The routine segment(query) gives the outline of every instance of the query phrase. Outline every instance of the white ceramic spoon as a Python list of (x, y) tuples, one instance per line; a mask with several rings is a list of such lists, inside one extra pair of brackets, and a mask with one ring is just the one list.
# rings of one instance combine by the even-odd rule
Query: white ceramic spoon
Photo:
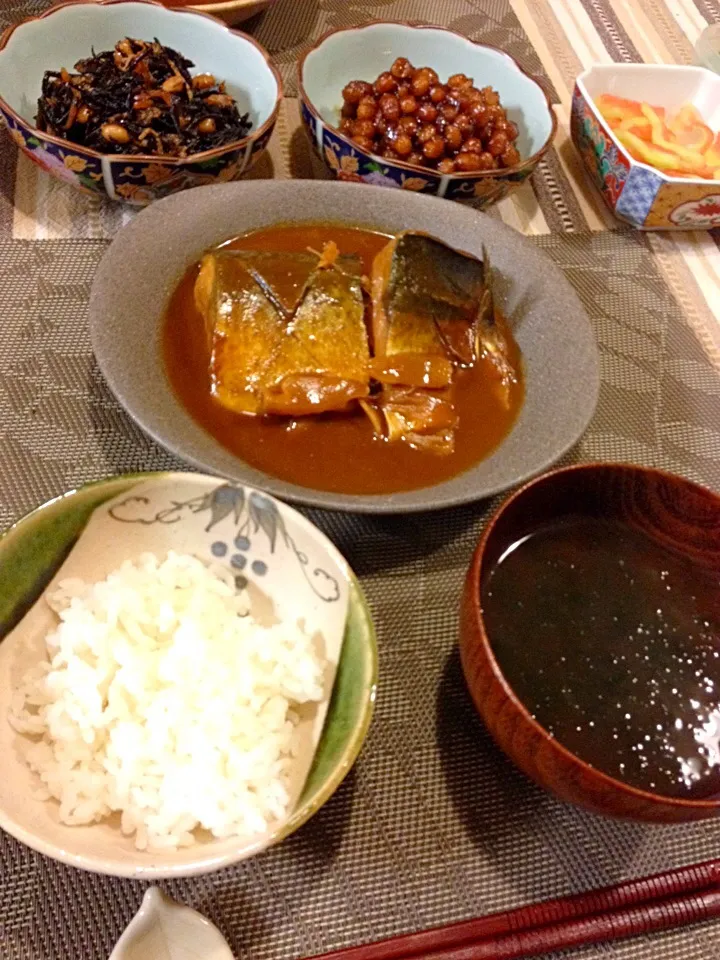
[(177, 903), (167, 896), (158, 887), (150, 887), (145, 894), (139, 910), (118, 941), (109, 960), (233, 960), (233, 955), (226, 941), (214, 925), (195, 910)]

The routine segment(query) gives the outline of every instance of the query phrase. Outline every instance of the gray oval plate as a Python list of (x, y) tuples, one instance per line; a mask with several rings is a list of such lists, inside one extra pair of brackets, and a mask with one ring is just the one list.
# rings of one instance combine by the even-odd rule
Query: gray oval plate
[[(440, 508), (484, 498), (508, 488), (546, 469), (580, 438), (594, 411), (599, 393), (599, 359), (593, 334), (581, 303), (559, 269), (524, 237), (497, 221), (466, 207), (410, 192), (371, 186), (318, 181), (248, 181), (200, 188), (176, 194), (149, 206), (115, 238), (98, 269), (90, 300), (90, 328), (95, 354), (111, 390), (139, 425), (165, 447), (196, 466), (265, 490), (283, 499), (321, 507), (371, 513), (399, 513)], [(496, 276), (501, 305), (509, 318), (525, 359), (526, 399), (513, 431), (493, 454), (473, 468), (444, 483), (412, 491), (381, 495), (345, 495), (296, 486), (260, 472), (230, 453), (192, 419), (175, 396), (164, 371), (160, 336), (164, 305), (186, 268), (210, 247), (233, 236), (279, 221), (337, 221), (394, 233), (406, 228), (429, 232), (454, 247), (482, 256), (482, 243), (486, 244)]]

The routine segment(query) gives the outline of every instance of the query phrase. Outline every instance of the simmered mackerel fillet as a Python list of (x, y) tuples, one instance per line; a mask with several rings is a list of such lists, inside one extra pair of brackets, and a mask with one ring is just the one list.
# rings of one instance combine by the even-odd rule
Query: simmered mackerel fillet
[(357, 257), (321, 257), (311, 254), (221, 250), (204, 256), (195, 290), (196, 303), (205, 320), (210, 348), (211, 390), (218, 402), (233, 411), (253, 414), (304, 415), (344, 410), (351, 401), (367, 396), (369, 389), (369, 353), (361, 278), (361, 263)]
[(412, 354), (437, 355), (463, 363), (472, 363), (474, 358), (474, 338), (476, 321), (487, 322), (487, 314), (492, 312), (492, 299), (486, 295), (485, 272), (481, 261), (453, 250), (441, 242), (424, 234), (405, 232), (389, 242), (376, 259), (373, 268), (373, 327), (376, 357)]
[(407, 231), (388, 241), (373, 258), (367, 326), (360, 258), (340, 256), (335, 242), (326, 243), (322, 253), (277, 251), (221, 250), (205, 256), (195, 288), (196, 303), (205, 320), (210, 352), (211, 393), (221, 404), (234, 412), (299, 416), (350, 409), (358, 403), (370, 420), (376, 437), (442, 455), (453, 453), (458, 422), (454, 381), (458, 371), (486, 358), (497, 380), (490, 385), (506, 408), (510, 406), (510, 386), (519, 381), (501, 328), (496, 321), (489, 262), (458, 252), (426, 234)]
[(489, 268), (481, 261), (453, 250), (441, 242), (424, 234), (404, 232), (389, 242), (374, 260), (372, 276), (374, 358), (371, 362), (372, 375), (383, 384), (381, 394), (363, 404), (376, 432), (391, 440), (404, 439), (415, 446), (441, 453), (452, 452), (457, 421), (450, 390), (455, 367), (473, 365), (480, 352), (494, 351), (506, 374), (514, 376), (508, 365), (506, 349), (495, 323), (493, 300), (489, 282)]

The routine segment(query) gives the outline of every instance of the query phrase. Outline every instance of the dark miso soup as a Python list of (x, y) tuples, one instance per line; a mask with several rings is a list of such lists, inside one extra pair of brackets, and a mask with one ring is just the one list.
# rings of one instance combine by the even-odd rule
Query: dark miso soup
[(720, 595), (718, 580), (684, 557), (663, 548), (648, 537), (615, 521), (573, 516), (536, 531), (506, 549), (482, 586), (482, 608), (493, 651), (511, 687), (540, 724), (576, 755), (594, 767), (632, 786), (673, 797), (704, 798), (720, 795)]

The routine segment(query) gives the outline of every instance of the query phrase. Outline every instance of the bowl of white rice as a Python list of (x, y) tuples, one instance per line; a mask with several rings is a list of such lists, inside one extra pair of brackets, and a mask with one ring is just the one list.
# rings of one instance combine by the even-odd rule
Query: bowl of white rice
[(0, 827), (35, 850), (74, 866), (116, 876), (155, 879), (196, 875), (233, 864), (273, 845), (298, 828), (332, 795), (354, 762), (367, 732), (375, 696), (377, 657), (373, 625), (358, 581), (333, 544), (302, 515), (258, 490), (198, 474), (162, 473), (118, 477), (92, 484), (43, 505), (11, 528), (0, 541), (0, 747), (5, 765), (0, 787)]

